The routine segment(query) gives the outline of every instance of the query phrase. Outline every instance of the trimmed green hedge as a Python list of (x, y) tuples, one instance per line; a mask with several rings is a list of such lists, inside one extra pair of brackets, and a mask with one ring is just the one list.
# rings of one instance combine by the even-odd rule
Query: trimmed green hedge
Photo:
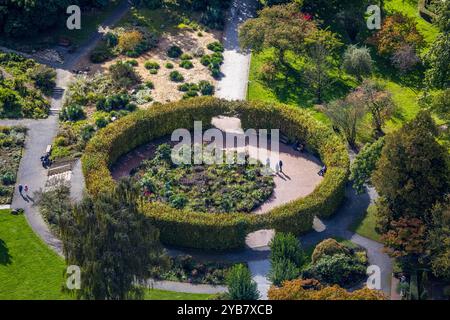
[(152, 140), (171, 134), (175, 129), (182, 128), (193, 129), (194, 120), (210, 124), (213, 117), (220, 115), (236, 115), (240, 117), (244, 128), (278, 128), (291, 139), (305, 141), (310, 149), (318, 154), (328, 168), (325, 178), (310, 195), (280, 206), (262, 215), (235, 213), (217, 214), (181, 211), (160, 203), (144, 203), (142, 210), (160, 230), (161, 240), (167, 244), (186, 247), (215, 250), (226, 250), (243, 247), (248, 233), (262, 229), (273, 229), (300, 234), (310, 230), (314, 216), (328, 217), (335, 211), (343, 199), (345, 186), (348, 176), (349, 159), (345, 145), (329, 128), (313, 119), (305, 110), (284, 105), (249, 102), (231, 102), (210, 97), (200, 97), (167, 104), (155, 106), (151, 109), (141, 110), (120, 119), (99, 132), (90, 142), (82, 159), (83, 169), (88, 190), (92, 195), (111, 188), (115, 184), (109, 170), (119, 157)]

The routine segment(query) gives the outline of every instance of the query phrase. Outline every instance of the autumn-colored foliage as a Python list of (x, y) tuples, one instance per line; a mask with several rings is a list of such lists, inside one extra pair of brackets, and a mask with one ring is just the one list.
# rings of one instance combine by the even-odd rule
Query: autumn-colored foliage
[(409, 219), (405, 218), (401, 218), (396, 221), (392, 221), (391, 224), (392, 229), (387, 232), (383, 237), (384, 242), (389, 248), (389, 253), (393, 256), (398, 257), (410, 254), (420, 254), (424, 252), (426, 230), (426, 226), (420, 219), (416, 218)]
[(130, 31), (122, 33), (119, 37), (118, 44), (118, 46), (121, 52), (124, 52), (131, 51), (135, 50), (138, 45), (143, 41), (143, 37), (142, 33), (136, 30), (132, 30), (134, 31)]
[(424, 44), (423, 36), (419, 33), (416, 27), (416, 23), (414, 19), (399, 13), (397, 13), (386, 18), (382, 26), (381, 30), (376, 33), (373, 37), (369, 39), (369, 42), (375, 45), (379, 54), (390, 56), (406, 44), (413, 46), (416, 49), (420, 49)]
[(311, 279), (295, 279), (297, 280), (287, 281), (279, 288), (272, 286), (269, 290), (268, 294), (269, 300), (385, 300), (386, 298), (384, 294), (380, 291), (370, 289), (366, 287), (352, 292), (350, 292), (336, 285), (328, 287), (323, 287), (317, 280)]

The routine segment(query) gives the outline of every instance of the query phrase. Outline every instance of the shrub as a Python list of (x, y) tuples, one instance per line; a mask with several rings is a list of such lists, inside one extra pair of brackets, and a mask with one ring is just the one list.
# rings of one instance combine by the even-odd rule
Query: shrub
[(181, 67), (185, 69), (189, 69), (193, 68), (193, 63), (191, 61), (187, 60), (182, 60), (180, 64), (180, 68)]
[(299, 277), (300, 271), (298, 267), (291, 261), (287, 259), (281, 259), (271, 264), (271, 268), (269, 272), (269, 280), (276, 286), (280, 286), (286, 281), (293, 280)]
[(227, 295), (230, 300), (257, 300), (259, 297), (259, 293), (257, 289), (257, 285), (252, 279), (250, 271), (243, 264), (239, 264), (232, 267), (229, 272), (226, 278), (227, 285), (228, 289), (228, 293)]
[(55, 82), (56, 80), (56, 71), (49, 67), (42, 65), (38, 65), (30, 72), (30, 76), (34, 81), (36, 86), (42, 90), (46, 95), (51, 95), (52, 91), (56, 84)]
[(363, 280), (366, 276), (366, 266), (353, 256), (350, 256), (343, 253), (338, 253), (333, 255), (327, 255), (323, 256), (310, 267), (303, 272), (304, 276), (303, 277), (316, 279), (324, 283), (331, 285), (337, 284), (344, 287), (353, 285)]
[(91, 53), (90, 56), (90, 61), (93, 63), (101, 63), (106, 61), (114, 56), (110, 48), (104, 41), (101, 41), (94, 49)]
[(131, 30), (133, 31), (126, 31), (119, 35), (118, 41), (118, 45), (117, 45), (121, 53), (129, 53), (135, 51), (144, 39), (143, 35), (140, 31), (136, 30)]
[(172, 63), (168, 62), (165, 64), (165, 67), (168, 69), (173, 69), (174, 67), (174, 65)]
[(148, 89), (154, 89), (155, 87), (153, 82), (151, 81), (147, 81), (146, 80), (145, 85)]
[(63, 108), (60, 115), (60, 119), (64, 121), (72, 121), (74, 122), (85, 118), (85, 113), (81, 105), (68, 105)]
[(325, 256), (331, 256), (335, 254), (347, 254), (349, 253), (349, 249), (343, 245), (337, 242), (335, 239), (330, 238), (325, 240), (324, 240), (317, 245), (314, 250), (312, 256), (312, 262), (315, 263), (321, 258)]
[(217, 52), (224, 52), (224, 46), (218, 41), (211, 43), (207, 45), (207, 48), (212, 51)]
[(207, 96), (211, 96), (213, 95), (215, 91), (215, 87), (209, 82), (205, 80), (203, 80), (199, 82), (198, 87), (202, 95)]
[(273, 263), (283, 260), (287, 260), (293, 263), (294, 266), (298, 268), (302, 265), (303, 261), (303, 253), (300, 244), (299, 240), (291, 233), (287, 233), (277, 232), (274, 237), (271, 241), (269, 245), (271, 250), (270, 257), (270, 261)]
[(107, 126), (108, 122), (105, 117), (99, 117), (99, 118), (95, 120), (95, 123), (98, 128), (103, 128)]
[(12, 172), (11, 171), (7, 171), (1, 176), (1, 180), (4, 185), (11, 185), (15, 184), (16, 180), (16, 175)]
[(192, 60), (193, 58), (190, 54), (186, 53), (183, 53), (180, 57), (181, 60)]
[(328, 168), (327, 174), (319, 186), (309, 195), (278, 207), (263, 215), (251, 215), (240, 213), (212, 214), (195, 212), (188, 213), (174, 209), (162, 203), (143, 204), (142, 210), (160, 231), (161, 241), (167, 244), (186, 247), (216, 250), (226, 250), (243, 247), (247, 233), (262, 229), (273, 229), (298, 235), (311, 229), (314, 216), (329, 217), (341, 203), (344, 195), (345, 186), (348, 176), (348, 153), (340, 138), (333, 133), (329, 128), (313, 119), (307, 111), (289, 106), (254, 102), (230, 102), (210, 97), (198, 97), (143, 110), (139, 110), (116, 121), (102, 130), (90, 141), (82, 158), (83, 171), (88, 191), (94, 195), (103, 190), (110, 190), (114, 185), (109, 169), (119, 157), (141, 145), (172, 133), (177, 128), (193, 129), (194, 120), (210, 123), (213, 116), (231, 113), (239, 115), (244, 128), (255, 128), (280, 129), (293, 141), (305, 141), (309, 149), (317, 153)]
[(182, 54), (183, 53), (182, 49), (178, 46), (172, 46), (168, 49), (167, 53), (168, 57), (173, 58), (179, 58)]
[(135, 71), (131, 65), (122, 61), (119, 61), (109, 67), (110, 75), (111, 73), (111, 78), (115, 86), (119, 88), (128, 88), (138, 83), (139, 83), (140, 79), (139, 75)]
[(172, 71), (169, 76), (171, 81), (176, 82), (182, 82), (184, 81), (184, 77), (183, 76), (180, 72), (176, 71)]
[(139, 66), (138, 65), (138, 61), (134, 59), (130, 59), (132, 60), (128, 60), (127, 63), (132, 66), (135, 67)]
[(153, 61), (146, 61), (144, 65), (145, 68), (149, 70), (155, 69), (156, 70), (160, 69), (160, 66), (157, 62)]

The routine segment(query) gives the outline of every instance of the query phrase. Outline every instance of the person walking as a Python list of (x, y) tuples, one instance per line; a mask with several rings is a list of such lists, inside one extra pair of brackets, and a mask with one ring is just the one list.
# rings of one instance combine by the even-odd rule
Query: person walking
[(23, 186), (20, 184), (19, 183), (18, 189), (20, 194), (22, 195), (23, 190)]
[(24, 188), (25, 196), (28, 197), (28, 192), (29, 190), (28, 185), (25, 185)]
[(283, 172), (283, 163), (281, 159), (279, 162), (279, 168), (280, 172)]

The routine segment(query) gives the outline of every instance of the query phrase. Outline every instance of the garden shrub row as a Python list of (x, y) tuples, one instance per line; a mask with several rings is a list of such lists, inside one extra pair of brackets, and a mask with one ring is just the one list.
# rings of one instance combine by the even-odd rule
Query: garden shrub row
[(280, 128), (293, 141), (298, 140), (306, 142), (309, 148), (317, 153), (328, 168), (325, 178), (312, 194), (278, 207), (263, 215), (256, 215), (240, 213), (231, 213), (217, 214), (181, 211), (160, 203), (145, 203), (142, 207), (143, 212), (153, 221), (154, 225), (160, 229), (161, 239), (165, 244), (210, 250), (226, 250), (243, 247), (248, 233), (262, 229), (272, 229), (300, 234), (310, 230), (314, 216), (330, 216), (340, 204), (343, 198), (345, 185), (348, 175), (348, 156), (344, 144), (330, 129), (314, 120), (306, 111), (283, 105), (275, 105), (250, 102), (230, 102), (210, 97), (199, 97), (163, 105), (157, 105), (150, 109), (138, 111), (117, 121), (99, 132), (90, 142), (82, 159), (84, 173), (88, 190), (92, 194), (110, 190), (115, 183), (109, 169), (119, 157), (146, 143), (158, 138), (171, 134), (175, 129), (182, 128), (192, 129), (194, 121), (202, 121), (204, 125), (211, 123), (212, 118), (219, 115), (236, 115), (240, 117), (245, 128)]

